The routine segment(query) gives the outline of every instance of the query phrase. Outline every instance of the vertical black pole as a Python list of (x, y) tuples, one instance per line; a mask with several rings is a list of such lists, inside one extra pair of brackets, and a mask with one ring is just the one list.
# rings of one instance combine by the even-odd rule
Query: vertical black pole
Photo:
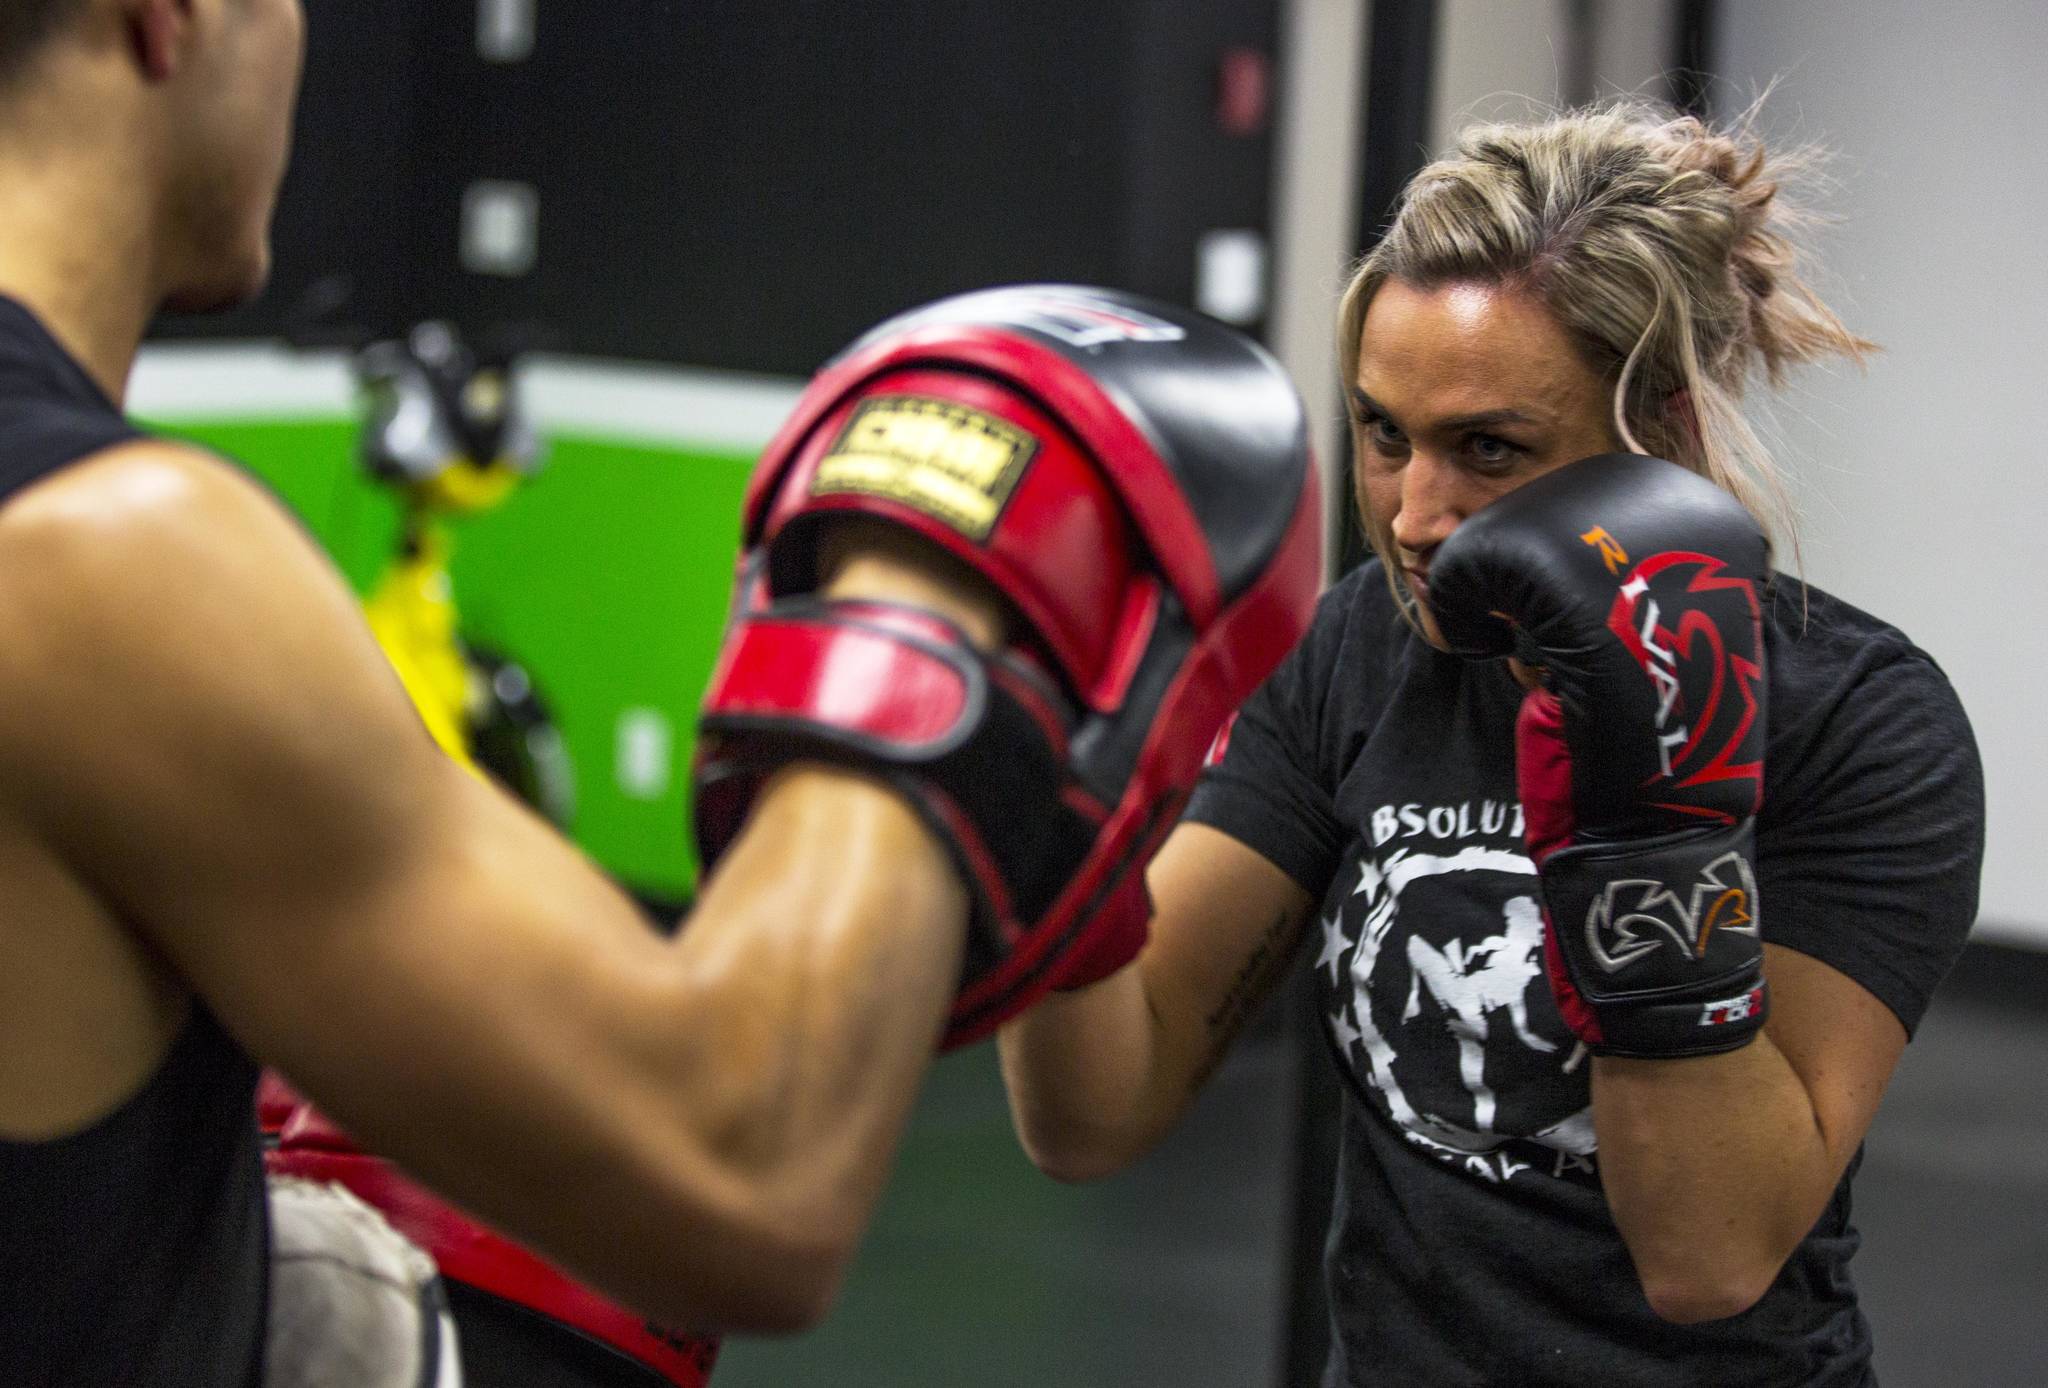
[(1714, 113), (1711, 85), (1713, 78), (1717, 0), (1679, 0), (1673, 61), (1672, 100), (1680, 110), (1707, 120)]
[[(1281, 1381), (1283, 1388), (1311, 1388), (1319, 1383), (1329, 1350), (1329, 1318), (1322, 1273), (1322, 1255), (1329, 1228), (1341, 1118), (1341, 1084), (1322, 1034), (1321, 1004), (1314, 975), (1304, 969), (1295, 976), (1287, 999), (1297, 1054), (1298, 1096), (1295, 1139), (1294, 1212), (1286, 1335)], [(1437, 0), (1371, 0), (1362, 106), (1363, 138), (1357, 210), (1361, 253), (1379, 239), (1407, 182), (1431, 154), (1429, 122), (1437, 30)], [(1350, 460), (1345, 459), (1341, 504), (1346, 518), (1338, 559), (1340, 573), (1361, 561), (1368, 553), (1349, 500)]]
[[(1431, 155), (1429, 123), (1433, 85), (1438, 6), (1435, 0), (1373, 0), (1366, 38), (1368, 47), (1363, 95), (1363, 135), (1356, 223), (1361, 253), (1376, 243), (1391, 217), (1403, 187)], [(1331, 501), (1343, 507), (1336, 568), (1340, 574), (1370, 556), (1351, 504), (1350, 465), (1346, 456), (1342, 494)]]
[(1364, 136), (1358, 224), (1363, 249), (1377, 240), (1404, 185), (1431, 153), (1428, 125), (1433, 84), (1437, 14), (1436, 0), (1374, 0), (1367, 29), (1369, 46), (1364, 93)]
[(1561, 101), (1569, 108), (1589, 105), (1599, 95), (1596, 46), (1602, 0), (1565, 0), (1563, 7), (1562, 52), (1559, 56)]

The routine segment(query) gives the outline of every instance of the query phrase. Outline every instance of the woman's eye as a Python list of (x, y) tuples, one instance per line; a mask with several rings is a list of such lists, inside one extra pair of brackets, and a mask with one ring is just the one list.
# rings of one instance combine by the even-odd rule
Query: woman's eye
[(1362, 421), (1368, 436), (1375, 445), (1384, 449), (1397, 449), (1406, 445), (1405, 435), (1383, 415), (1367, 414)]
[(1468, 445), (1474, 457), (1485, 463), (1496, 464), (1509, 462), (1521, 451), (1517, 446), (1497, 437), (1489, 435), (1474, 435)]

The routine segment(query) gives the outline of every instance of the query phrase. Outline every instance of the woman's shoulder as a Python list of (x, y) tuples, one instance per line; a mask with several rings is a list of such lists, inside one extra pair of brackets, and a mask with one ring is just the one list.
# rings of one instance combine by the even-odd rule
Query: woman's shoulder
[(1898, 627), (1819, 588), (1780, 576), (1773, 581), (1766, 613), (1766, 642), (1769, 661), (1769, 716), (1774, 763), (1789, 757), (1836, 768), (1837, 774), (1866, 763), (1902, 766), (1918, 761), (1976, 764), (1974, 738), (1961, 701), (1939, 663)]
[(1400, 613), (1380, 562), (1373, 558), (1345, 572), (1322, 593), (1306, 631), (1265, 682), (1255, 703), (1281, 711), (1288, 722), (1327, 729), (1371, 720), (1383, 695), (1389, 671), (1399, 662), (1401, 652), (1413, 633)]
[(1322, 594), (1315, 617), (1316, 625), (1342, 630), (1353, 638), (1391, 636), (1409, 630), (1398, 607), (1383, 561), (1371, 556), (1342, 575)]
[(1767, 594), (1764, 617), (1768, 653), (1771, 661), (1773, 693), (1851, 688), (1882, 669), (1924, 680), (1931, 687), (1949, 689), (1947, 677), (1933, 658), (1898, 627), (1822, 589), (1784, 575), (1774, 575)]
[(1416, 634), (1401, 613), (1381, 560), (1369, 557), (1337, 578), (1321, 595), (1309, 627), (1288, 662), (1303, 676), (1321, 679), (1340, 677), (1348, 681), (1393, 667)]

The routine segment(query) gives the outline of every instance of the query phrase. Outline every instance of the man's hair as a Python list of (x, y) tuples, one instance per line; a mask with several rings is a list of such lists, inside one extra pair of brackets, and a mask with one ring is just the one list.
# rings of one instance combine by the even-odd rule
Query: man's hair
[(0, 87), (11, 85), (36, 55), (47, 40), (84, 9), (86, 0), (0, 0)]

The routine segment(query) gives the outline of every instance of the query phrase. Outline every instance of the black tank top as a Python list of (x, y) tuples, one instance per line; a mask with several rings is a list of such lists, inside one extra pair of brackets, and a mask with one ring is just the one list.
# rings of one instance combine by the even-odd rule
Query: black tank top
[[(153, 1388), (253, 1388), (261, 1382), (268, 1244), (261, 1151), (252, 1108), (257, 1069), (198, 1002), (156, 1073), (113, 1112), (81, 1132), (43, 1143), (0, 1140), (0, 1384), (21, 1388), (149, 1385)], [(141, 436), (26, 308), (0, 296), (0, 505), (28, 484), (89, 454)]]

